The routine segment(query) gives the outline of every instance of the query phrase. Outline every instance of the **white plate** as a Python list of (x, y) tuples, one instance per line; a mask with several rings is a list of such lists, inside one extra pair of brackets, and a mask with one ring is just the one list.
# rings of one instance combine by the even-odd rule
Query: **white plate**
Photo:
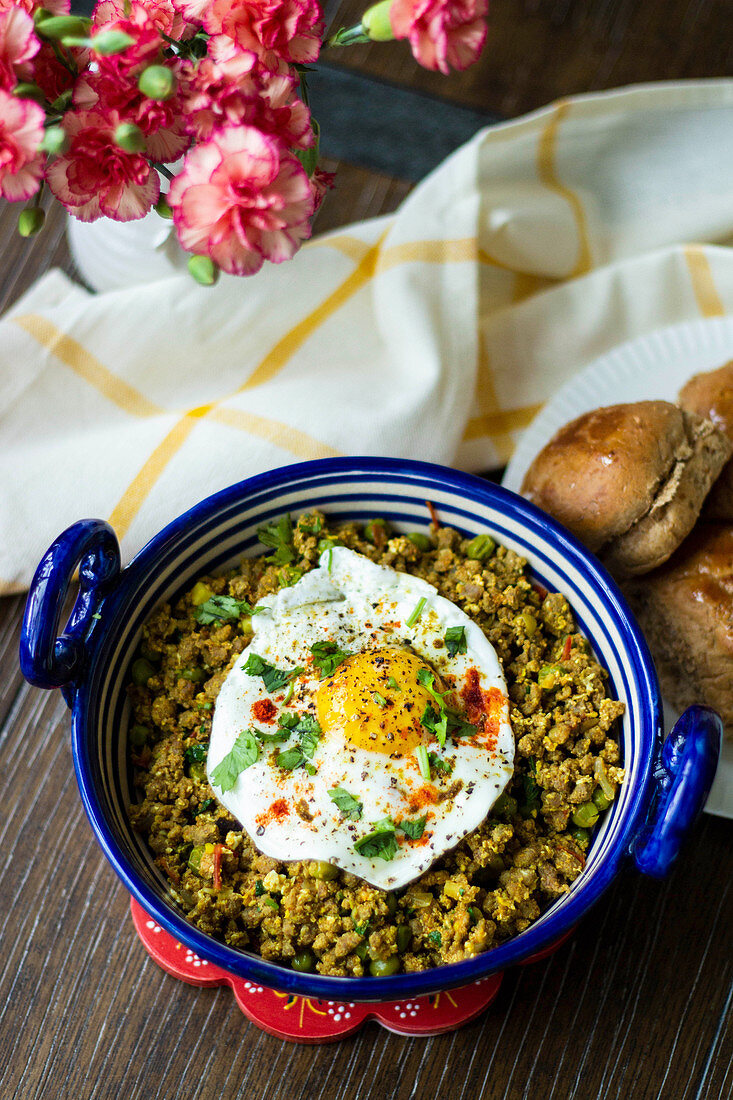
[[(716, 368), (733, 357), (733, 318), (716, 318), (683, 323), (665, 328), (623, 344), (593, 362), (566, 383), (544, 407), (524, 432), (504, 475), (503, 485), (518, 492), (527, 469), (537, 453), (562, 426), (581, 414), (594, 408), (616, 403), (652, 399), (675, 401), (680, 387), (695, 373)], [(733, 743), (726, 740), (715, 782), (705, 808), (708, 812), (733, 819)], [(665, 715), (669, 728), (678, 714), (665, 703)]]

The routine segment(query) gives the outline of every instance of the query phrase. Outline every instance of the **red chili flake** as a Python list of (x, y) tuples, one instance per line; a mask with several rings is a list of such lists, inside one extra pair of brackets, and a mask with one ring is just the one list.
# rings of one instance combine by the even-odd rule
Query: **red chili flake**
[(274, 720), (277, 713), (277, 708), (270, 699), (262, 699), (255, 702), (252, 706), (252, 714), (254, 719), (262, 723), (271, 724)]
[(465, 684), (461, 692), (466, 712), (467, 720), (473, 725), (477, 726), (479, 733), (484, 734), (486, 749), (493, 750), (496, 746), (497, 735), (498, 737), (500, 713), (504, 707), (505, 701), (503, 694), (498, 688), (493, 687), (486, 691), (481, 688), (479, 673), (477, 668), (473, 667), (468, 670)]
[(429, 501), (424, 501), (431, 517), (432, 525), (436, 530), (441, 526), (440, 523), (437, 512), (433, 504)]
[(258, 825), (265, 827), (274, 821), (282, 821), (283, 818), (289, 815), (290, 810), (289, 805), (285, 798), (281, 798), (274, 801), (264, 813), (257, 815), (256, 820)]
[(565, 641), (561, 657), (561, 660), (565, 661), (569, 659), (571, 651), (572, 640), (570, 635), (568, 635)]
[(216, 891), (220, 891), (222, 883), (221, 882), (221, 869), (222, 855), (224, 846), (220, 843), (214, 844), (213, 861), (213, 886)]
[(426, 806), (437, 804), (438, 800), (438, 793), (436, 788), (430, 784), (425, 784), (416, 791), (411, 793), (409, 802), (410, 810), (413, 813)]
[(542, 585), (537, 583), (533, 583), (532, 587), (539, 597), (542, 602), (548, 596), (548, 590)]

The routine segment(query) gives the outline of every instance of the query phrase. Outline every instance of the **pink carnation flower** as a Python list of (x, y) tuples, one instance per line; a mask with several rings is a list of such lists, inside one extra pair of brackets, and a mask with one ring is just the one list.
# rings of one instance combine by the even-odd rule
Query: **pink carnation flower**
[(291, 258), (311, 232), (309, 219), (313, 212), (314, 202), (310, 182), (299, 161), (278, 142), (249, 126), (227, 128), (214, 134), (210, 140), (196, 146), (186, 157), (183, 170), (173, 181), (167, 196), (181, 245), (185, 250), (207, 255), (223, 270), (234, 275), (256, 274), (266, 259), (277, 263)]
[(121, 118), (115, 113), (81, 112), (67, 112), (62, 123), (70, 140), (69, 150), (54, 160), (47, 170), (46, 176), (51, 191), (73, 215), (83, 221), (93, 221), (103, 216), (119, 221), (137, 220), (149, 212), (160, 193), (159, 178), (143, 155), (127, 153), (114, 145), (113, 133)]
[[(94, 70), (88, 69), (79, 76), (74, 89), (74, 105), (84, 110), (113, 111), (119, 115), (120, 120), (136, 124), (146, 136), (146, 153), (158, 162), (176, 161), (191, 141), (184, 129), (178, 96), (160, 102), (149, 99), (139, 91), (138, 82), (139, 74), (149, 65), (163, 62), (163, 41), (153, 17), (157, 12), (153, 5), (151, 16), (147, 8), (137, 0), (132, 0), (127, 17), (94, 25), (98, 33), (112, 29), (124, 31), (136, 41), (118, 55), (96, 57)], [(109, 0), (101, 0), (94, 17), (117, 13), (117, 5)], [(160, 8), (157, 13), (163, 19), (166, 10)], [(173, 68), (180, 63), (168, 62)]]
[(308, 63), (317, 60), (324, 28), (321, 9), (316, 0), (212, 0), (202, 13), (203, 26), (210, 35), (223, 34), (230, 38), (241, 48), (256, 52), (270, 68), (274, 68), (277, 58), (292, 63)]
[(28, 63), (37, 53), (40, 47), (40, 43), (34, 32), (33, 19), (21, 7), (12, 7), (0, 13), (0, 88), (10, 91), (17, 84), (19, 79), (28, 80), (33, 79), (31, 68)]
[(14, 8), (20, 8), (29, 15), (33, 15), (36, 9), (43, 7), (54, 15), (59, 15), (68, 14), (70, 10), (70, 0), (0, 0), (0, 12), (8, 11)]
[[(182, 15), (172, 0), (145, 0), (144, 7), (147, 16), (159, 31), (179, 40), (183, 40), (192, 36), (195, 32), (195, 28), (186, 24)], [(128, 15), (125, 9), (125, 0), (99, 0), (93, 11), (92, 19), (94, 27), (105, 27), (109, 24), (127, 19)], [(128, 11), (131, 11), (128, 3)]]
[(26, 201), (38, 190), (42, 174), (44, 157), (39, 151), (44, 132), (45, 113), (39, 105), (31, 101), (17, 98), (0, 89), (0, 193), (10, 201)]
[(173, 6), (185, 19), (195, 23), (200, 24), (202, 20), (204, 12), (210, 4), (212, 0), (172, 0)]
[(182, 91), (184, 113), (188, 129), (196, 140), (205, 140), (216, 129), (226, 125), (248, 124), (281, 140), (286, 147), (306, 148), (314, 143), (309, 110), (295, 95), (297, 80), (291, 76), (277, 75), (264, 67), (252, 51), (235, 51), (230, 58), (218, 62), (206, 57), (191, 71)]
[(488, 0), (394, 0), (389, 10), (392, 29), (396, 39), (409, 39), (414, 58), (424, 67), (449, 75), (451, 66), (459, 71), (465, 69), (477, 60), (485, 43), (487, 28), (484, 18), (488, 9)]

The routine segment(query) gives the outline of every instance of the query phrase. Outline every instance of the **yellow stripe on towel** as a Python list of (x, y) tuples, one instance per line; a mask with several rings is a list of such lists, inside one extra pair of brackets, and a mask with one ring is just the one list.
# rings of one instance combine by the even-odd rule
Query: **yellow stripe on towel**
[(27, 333), (51, 354), (110, 401), (129, 413), (141, 417), (149, 417), (162, 414), (166, 411), (150, 401), (136, 389), (116, 376), (77, 341), (57, 328), (45, 318), (36, 314), (26, 314), (9, 319)]
[(684, 255), (688, 268), (694, 294), (700, 311), (703, 317), (707, 318), (725, 316), (726, 310), (715, 286), (709, 261), (702, 245), (691, 245), (684, 248)]
[(578, 237), (578, 256), (575, 266), (567, 277), (574, 278), (591, 270), (592, 264), (586, 215), (581, 200), (575, 192), (560, 181), (557, 174), (556, 162), (557, 140), (560, 123), (569, 112), (570, 105), (568, 101), (559, 102), (540, 135), (537, 156), (537, 169), (539, 178), (544, 185), (558, 194), (568, 202), (574, 215)]
[(211, 418), (230, 427), (246, 431), (265, 440), (303, 460), (333, 457), (339, 457), (342, 453), (305, 433), (284, 423), (241, 410), (225, 408), (216, 408), (211, 414)]

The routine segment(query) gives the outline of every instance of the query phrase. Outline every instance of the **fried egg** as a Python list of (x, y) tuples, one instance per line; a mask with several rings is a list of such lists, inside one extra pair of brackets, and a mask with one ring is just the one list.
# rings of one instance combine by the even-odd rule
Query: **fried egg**
[(378, 888), (394, 889), (407, 885), (482, 822), (512, 776), (514, 749), (506, 684), (497, 654), (479, 626), (425, 580), (377, 564), (345, 547), (335, 547), (321, 555), (318, 566), (292, 586), (260, 600), (252, 620), (254, 638), (228, 674), (215, 704), (207, 765), (209, 780), (218, 799), (240, 822), (261, 852), (280, 861), (323, 860), (355, 874)]

